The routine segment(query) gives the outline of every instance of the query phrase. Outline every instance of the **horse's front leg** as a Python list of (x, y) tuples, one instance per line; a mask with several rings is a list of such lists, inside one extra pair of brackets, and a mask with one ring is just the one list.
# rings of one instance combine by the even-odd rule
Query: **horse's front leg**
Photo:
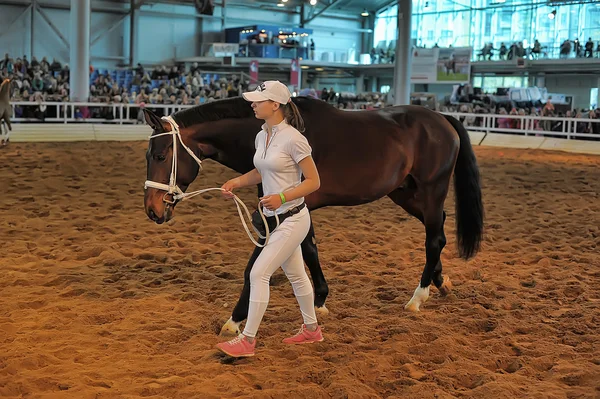
[[(240, 334), (240, 324), (247, 318), (249, 305), (250, 291), (250, 273), (255, 262), (262, 250), (262, 247), (255, 247), (244, 272), (244, 283), (242, 291), (230, 318), (222, 327), (220, 334), (224, 336), (235, 336)], [(264, 239), (259, 239), (258, 241), (262, 246), (264, 243)]]

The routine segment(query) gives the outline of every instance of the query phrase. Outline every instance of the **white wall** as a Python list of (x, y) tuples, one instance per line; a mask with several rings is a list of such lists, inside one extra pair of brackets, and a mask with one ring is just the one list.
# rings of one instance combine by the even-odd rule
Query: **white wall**
[(546, 75), (545, 80), (545, 84), (548, 92), (553, 93), (572, 95), (574, 96), (574, 108), (588, 108), (590, 104), (590, 92), (592, 88), (598, 87), (598, 75), (579, 75), (575, 76), (557, 75)]
[(30, 36), (28, 31), (30, 24), (30, 11), (21, 16), (26, 7), (8, 6), (0, 6), (0, 53), (0, 57), (4, 58), (4, 53), (8, 52), (12, 56), (16, 56), (21, 57), (26, 54), (29, 58)]
[[(14, 22), (9, 31), (0, 37), (0, 49), (2, 53), (8, 52), (14, 58), (26, 55), (31, 61), (31, 10), (22, 15), (26, 7), (12, 6), (0, 6), (0, 32), (4, 32)], [(70, 53), (66, 46), (42, 16), (36, 11), (34, 22), (34, 55), (39, 61), (45, 55), (51, 63), (54, 57), (62, 63), (69, 63)], [(101, 39), (91, 47), (92, 64), (99, 66), (113, 66), (115, 62), (101, 59), (106, 56), (123, 56), (123, 26), (103, 35)], [(70, 10), (50, 9), (43, 9), (43, 12), (68, 42), (70, 42)], [(120, 17), (119, 15), (99, 12), (93, 12), (91, 20), (91, 40), (101, 33), (104, 28)]]

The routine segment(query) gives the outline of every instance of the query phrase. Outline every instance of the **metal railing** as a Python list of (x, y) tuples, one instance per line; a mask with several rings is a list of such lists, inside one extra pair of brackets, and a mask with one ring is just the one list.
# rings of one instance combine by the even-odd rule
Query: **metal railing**
[[(138, 122), (138, 113), (141, 108), (140, 104), (107, 103), (85, 102), (32, 102), (19, 101), (10, 103), (13, 109), (13, 115), (24, 115), (11, 118), (15, 122), (41, 122), (66, 123), (82, 122), (83, 123), (99, 123), (130, 124)], [(183, 109), (192, 107), (195, 105), (161, 104), (145, 104), (143, 107), (166, 116)], [(45, 111), (41, 111), (44, 119), (34, 116), (41, 107), (45, 107)], [(106, 112), (110, 112), (111, 117), (106, 117)], [(84, 107), (87, 108), (88, 112), (82, 112)], [(17, 113), (18, 107), (21, 107), (21, 111)], [(89, 115), (89, 117), (84, 117), (84, 115)]]
[[(442, 112), (460, 120), (468, 130), (490, 133), (503, 133), (530, 136), (541, 136), (559, 137), (567, 139), (578, 138), (600, 138), (600, 119), (509, 115)], [(87, 123), (133, 124), (144, 121), (137, 118), (141, 105), (135, 104), (80, 102), (66, 103), (56, 102), (13, 102), (13, 116), (19, 107), (25, 116), (11, 118), (15, 122)], [(145, 104), (145, 108), (152, 110), (162, 116), (170, 115), (180, 110), (192, 107), (195, 105), (165, 104)], [(45, 107), (44, 119), (26, 114), (35, 115), (41, 107)], [(89, 117), (83, 117), (81, 111), (85, 106), (88, 110)], [(110, 111), (109, 118), (105, 116)], [(348, 110), (361, 112), (360, 110)]]
[(567, 139), (578, 138), (593, 138), (600, 139), (600, 119), (560, 117), (526, 116), (515, 115), (481, 114), (443, 112), (445, 114), (450, 115), (460, 120), (467, 129), (471, 131), (479, 131), (489, 133), (500, 133), (515, 134), (527, 136), (541, 136), (558, 137)]

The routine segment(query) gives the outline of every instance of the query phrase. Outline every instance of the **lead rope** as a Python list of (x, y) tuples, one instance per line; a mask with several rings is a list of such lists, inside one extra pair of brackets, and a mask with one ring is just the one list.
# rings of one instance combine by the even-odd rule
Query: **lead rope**
[[(210, 191), (215, 191), (228, 192), (221, 188), (211, 188), (203, 189), (187, 193), (183, 193), (176, 184), (177, 168), (177, 139), (188, 153), (198, 164), (201, 170), (202, 168), (201, 161), (193, 152), (189, 147), (185, 145), (182, 139), (178, 125), (170, 115), (162, 118), (171, 124), (173, 131), (150, 136), (150, 139), (169, 134), (173, 135), (173, 160), (171, 170), (171, 174), (168, 188), (163, 184), (150, 181), (146, 181), (145, 186), (159, 189), (164, 191), (167, 188), (168, 193), (173, 195), (173, 199), (182, 201)], [(259, 237), (265, 240), (265, 244), (261, 244), (255, 240), (249, 229), (241, 209), (245, 211), (248, 220), (252, 220), (249, 210), (242, 200), (236, 195), (231, 193), (244, 229), (255, 246), (263, 248), (268, 244), (270, 237), (270, 230), (259, 201), (258, 210), (261, 218), (265, 226), (266, 233), (263, 237), (251, 222), (252, 228)], [(278, 215), (275, 212), (276, 224), (275, 229), (280, 224)]]

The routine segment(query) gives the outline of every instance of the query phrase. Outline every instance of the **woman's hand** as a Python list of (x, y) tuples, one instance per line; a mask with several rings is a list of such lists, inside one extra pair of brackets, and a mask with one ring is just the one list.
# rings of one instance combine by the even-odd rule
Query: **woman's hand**
[(260, 198), (260, 202), (265, 208), (269, 210), (274, 211), (279, 208), (282, 204), (282, 200), (278, 194), (274, 194), (276, 195), (271, 195), (265, 196)]
[(226, 191), (222, 192), (223, 196), (228, 199), (234, 198), (233, 197), (233, 190), (238, 188), (240, 187), (239, 180), (237, 177), (226, 182), (221, 188)]

